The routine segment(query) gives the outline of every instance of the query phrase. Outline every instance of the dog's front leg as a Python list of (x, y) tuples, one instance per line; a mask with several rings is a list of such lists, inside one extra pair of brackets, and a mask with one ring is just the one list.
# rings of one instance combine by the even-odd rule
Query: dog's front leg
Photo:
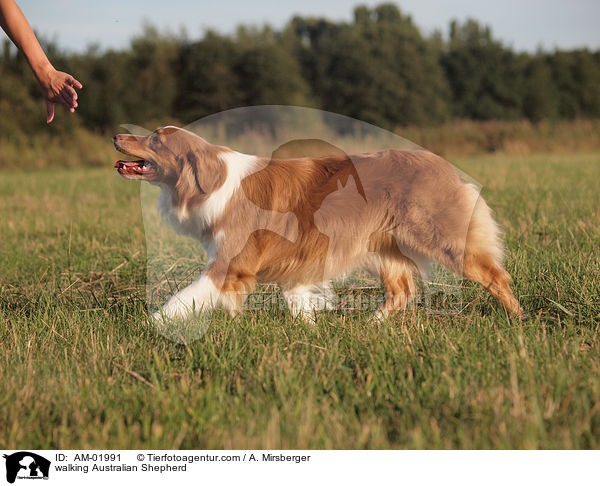
[(184, 319), (196, 314), (209, 311), (213, 309), (219, 304), (221, 295), (213, 280), (209, 271), (205, 271), (200, 277), (191, 284), (173, 295), (161, 309), (152, 316), (152, 320), (175, 319)]

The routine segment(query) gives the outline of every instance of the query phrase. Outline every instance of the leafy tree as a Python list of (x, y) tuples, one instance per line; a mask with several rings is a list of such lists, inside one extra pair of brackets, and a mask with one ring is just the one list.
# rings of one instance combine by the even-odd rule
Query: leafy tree
[(383, 126), (392, 127), (399, 124), (420, 123), (443, 119), (447, 113), (446, 99), (448, 94), (447, 86), (437, 60), (437, 54), (422, 37), (409, 16), (404, 16), (394, 4), (384, 4), (372, 9), (362, 6), (355, 9), (354, 24), (333, 24), (321, 19), (308, 19), (294, 18), (293, 24), (303, 47), (300, 57), (306, 74), (322, 107)]
[(240, 48), (235, 68), (240, 84), (244, 86), (243, 101), (244, 105), (279, 104), (286, 104), (297, 105), (306, 103), (309, 89), (302, 76), (299, 62), (280, 44), (281, 36), (273, 33), (270, 29), (266, 28), (261, 32), (253, 32), (243, 29), (238, 31), (237, 41)]
[(522, 116), (521, 96), (523, 77), (518, 58), (512, 51), (503, 47), (501, 43), (493, 39), (489, 27), (482, 27), (474, 20), (470, 20), (461, 26), (455, 21), (451, 24), (449, 45), (447, 51), (442, 55), (441, 62), (452, 91), (453, 103), (453, 115), (460, 117), (478, 119), (516, 119)]
[(134, 38), (131, 43), (131, 49), (127, 61), (127, 69), (129, 90), (128, 95), (124, 100), (126, 112), (131, 116), (134, 123), (140, 123), (145, 120), (158, 119), (171, 115), (174, 101), (177, 91), (177, 76), (174, 70), (178, 57), (181, 39), (169, 34), (161, 34), (155, 27), (145, 26), (142, 34)]
[(536, 122), (545, 119), (556, 119), (559, 114), (559, 94), (558, 89), (553, 79), (552, 72), (548, 62), (547, 56), (541, 53), (534, 57), (526, 60), (526, 65), (524, 73), (525, 77), (525, 81), (523, 97), (523, 114), (529, 119)]
[(409, 124), (431, 124), (448, 118), (499, 119), (518, 119), (526, 117), (533, 120), (600, 116), (600, 51), (582, 50), (528, 53), (516, 53), (494, 38), (489, 28), (471, 19), (462, 23), (452, 22), (447, 40), (438, 31), (428, 38), (423, 36), (410, 17), (393, 4), (387, 3), (375, 7), (357, 6), (351, 22), (334, 22), (323, 18), (295, 17), (282, 29), (240, 27), (233, 35), (221, 35), (208, 30), (200, 40), (191, 41), (184, 36), (161, 32), (147, 25), (126, 49), (103, 51), (93, 46), (83, 53), (66, 54), (51, 42), (43, 44), (57, 68), (74, 73), (83, 83), (76, 116), (59, 116), (50, 128), (44, 122), (44, 105), (39, 96), (38, 87), (25, 60), (10, 43), (5, 42), (0, 57), (0, 131), (2, 137), (22, 137), (37, 130), (68, 134), (80, 124), (97, 131), (115, 130), (120, 123), (134, 123), (151, 126), (166, 122), (188, 123), (204, 116), (238, 106), (265, 104), (285, 104), (313, 106), (340, 113), (388, 128)]
[(574, 118), (579, 116), (596, 117), (600, 116), (600, 64), (597, 57), (592, 54), (587, 50), (578, 50), (570, 52), (557, 51), (548, 58), (554, 81), (558, 87), (559, 111), (561, 118)]
[(71, 61), (74, 73), (75, 71), (85, 87), (80, 91), (77, 112), (87, 127), (94, 130), (115, 129), (122, 123), (136, 123), (126, 108), (134, 109), (131, 99), (127, 99), (129, 95), (138, 100), (135, 83), (128, 76), (127, 54), (110, 50), (101, 54), (96, 48), (92, 47), (83, 55), (77, 55)]
[(238, 46), (229, 38), (220, 36), (210, 30), (200, 42), (187, 43), (180, 46), (178, 66), (178, 92), (175, 102), (175, 114), (184, 121), (188, 123), (207, 115), (225, 110), (236, 106), (240, 106), (243, 102), (243, 87), (239, 83), (234, 67), (238, 56)]

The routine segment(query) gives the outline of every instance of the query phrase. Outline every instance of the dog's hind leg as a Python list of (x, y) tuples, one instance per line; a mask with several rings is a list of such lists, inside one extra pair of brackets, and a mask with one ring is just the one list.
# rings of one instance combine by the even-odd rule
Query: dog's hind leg
[(523, 312), (510, 287), (511, 278), (502, 265), (503, 251), (499, 228), (493, 219), (489, 207), (482, 199), (477, 199), (468, 231), (462, 264), (462, 274), (467, 278), (481, 284), (501, 303), (506, 310), (515, 315), (522, 316)]
[(501, 303), (506, 310), (515, 315), (522, 316), (523, 310), (514, 296), (509, 284), (511, 280), (510, 277), (504, 268), (495, 262), (489, 254), (476, 254), (474, 255), (466, 254), (463, 265), (463, 275), (467, 278), (481, 284)]
[(414, 263), (407, 258), (403, 257), (395, 258), (381, 258), (380, 276), (385, 289), (385, 300), (383, 304), (376, 312), (373, 317), (375, 319), (384, 319), (389, 317), (406, 308), (412, 300), (416, 292), (416, 286), (414, 278), (417, 269)]

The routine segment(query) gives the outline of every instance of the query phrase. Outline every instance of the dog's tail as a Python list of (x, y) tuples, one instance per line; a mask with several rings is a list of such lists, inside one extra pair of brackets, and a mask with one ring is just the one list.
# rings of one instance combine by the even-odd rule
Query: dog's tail
[(502, 239), (502, 232), (499, 226), (494, 219), (492, 211), (480, 195), (476, 187), (471, 184), (466, 184), (466, 194), (473, 208), (471, 219), (469, 223), (465, 248), (465, 256), (468, 254), (480, 255), (485, 254), (492, 260), (495, 265), (502, 266), (505, 254)]

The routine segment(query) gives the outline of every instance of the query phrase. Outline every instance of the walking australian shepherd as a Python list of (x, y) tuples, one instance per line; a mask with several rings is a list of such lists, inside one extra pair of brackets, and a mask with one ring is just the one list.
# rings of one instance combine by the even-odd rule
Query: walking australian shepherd
[(330, 280), (360, 267), (380, 276), (385, 289), (385, 301), (375, 316), (383, 319), (407, 307), (416, 291), (415, 279), (421, 276), (430, 261), (437, 261), (447, 268), (482, 285), (512, 314), (521, 315), (522, 311), (509, 286), (510, 278), (502, 264), (503, 248), (498, 227), (489, 208), (472, 185), (464, 182), (449, 162), (425, 150), (386, 150), (349, 156), (340, 151), (312, 154), (297, 141), (298, 150), (281, 150), (270, 159), (241, 153), (225, 147), (213, 145), (190, 131), (170, 126), (161, 128), (146, 136), (118, 135), (114, 137), (115, 149), (137, 160), (121, 160), (114, 164), (119, 174), (126, 179), (141, 180), (160, 186), (159, 207), (163, 217), (176, 231), (198, 239), (207, 252), (206, 268), (197, 280), (171, 297), (154, 318), (183, 318), (221, 305), (232, 313), (238, 312), (258, 281), (278, 283), (293, 315), (309, 317), (318, 307), (313, 296), (331, 293)]

